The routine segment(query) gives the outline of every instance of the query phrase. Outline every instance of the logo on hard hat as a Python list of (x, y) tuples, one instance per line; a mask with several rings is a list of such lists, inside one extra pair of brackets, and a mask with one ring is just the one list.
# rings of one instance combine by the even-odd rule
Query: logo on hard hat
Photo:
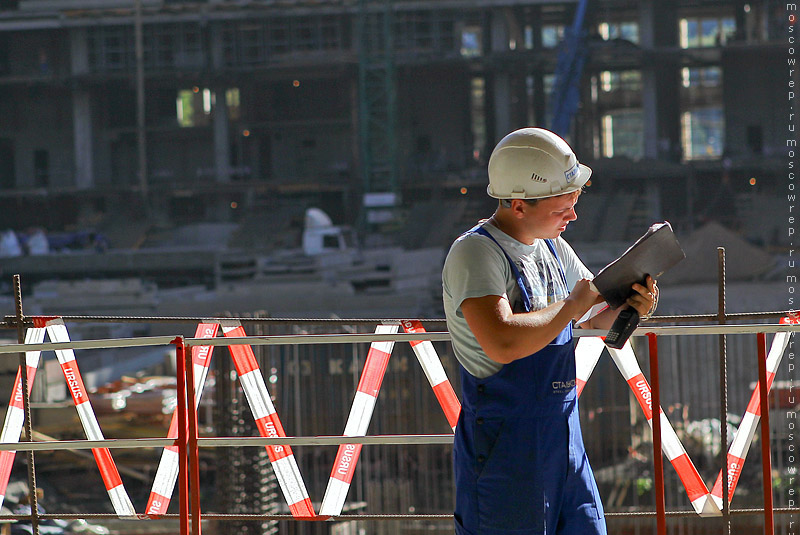
[(580, 169), (577, 163), (564, 173), (566, 178), (567, 183), (571, 183), (573, 181), (578, 177), (580, 173)]

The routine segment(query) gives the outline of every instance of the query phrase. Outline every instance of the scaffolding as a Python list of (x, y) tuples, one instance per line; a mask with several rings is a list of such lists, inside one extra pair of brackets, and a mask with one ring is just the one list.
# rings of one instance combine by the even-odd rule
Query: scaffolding
[(364, 194), (365, 223), (368, 228), (374, 224), (390, 222), (394, 219), (393, 209), (399, 204), (397, 177), (396, 110), (394, 44), (394, 26), (391, 0), (360, 0), (358, 17), (359, 61), (359, 135)]

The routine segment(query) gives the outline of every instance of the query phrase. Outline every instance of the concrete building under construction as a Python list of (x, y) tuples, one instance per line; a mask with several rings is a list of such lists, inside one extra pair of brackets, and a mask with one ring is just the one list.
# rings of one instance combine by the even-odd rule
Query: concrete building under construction
[(424, 211), (412, 212), (415, 202), (453, 200), (453, 211), (475, 218), (470, 205), (484, 206), (485, 163), (492, 146), (509, 130), (528, 125), (553, 127), (567, 136), (583, 161), (595, 167), (597, 197), (572, 241), (626, 238), (643, 232), (636, 219), (668, 218), (678, 230), (690, 230), (707, 219), (718, 219), (764, 244), (780, 241), (774, 223), (749, 221), (751, 214), (768, 210), (786, 168), (790, 73), (786, 65), (791, 5), (775, 1), (634, 1), (440, 0), (435, 2), (376, 0), (220, 1), (108, 0), (8, 0), (0, 8), (0, 228), (22, 229), (32, 225), (55, 229), (96, 225), (106, 216), (144, 222), (240, 221), (293, 204), (322, 206), (336, 221), (385, 232), (425, 219)]

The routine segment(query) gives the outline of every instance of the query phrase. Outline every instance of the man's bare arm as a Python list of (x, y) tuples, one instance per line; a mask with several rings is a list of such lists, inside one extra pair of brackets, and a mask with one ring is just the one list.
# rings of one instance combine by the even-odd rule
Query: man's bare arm
[(571, 321), (582, 316), (598, 299), (598, 295), (589, 288), (588, 281), (584, 280), (578, 282), (569, 297), (540, 310), (526, 313), (514, 313), (507, 299), (501, 296), (488, 296), (467, 299), (462, 302), (461, 309), (472, 332), (486, 354), (494, 361), (505, 364), (532, 354), (540, 350), (550, 343)]

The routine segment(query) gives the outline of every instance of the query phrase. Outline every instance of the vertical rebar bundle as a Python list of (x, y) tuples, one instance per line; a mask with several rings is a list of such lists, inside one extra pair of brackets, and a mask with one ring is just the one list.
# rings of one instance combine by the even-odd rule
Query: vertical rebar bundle
[[(243, 448), (217, 448), (216, 453), (216, 495), (220, 510), (233, 514), (279, 514), (279, 502), (283, 499), (279, 494), (275, 475), (265, 447), (247, 447)], [(215, 358), (216, 380), (214, 426), (216, 436), (241, 437), (258, 436), (258, 430), (243, 391), (238, 385), (238, 380), (227, 351), (221, 351)], [(278, 521), (237, 521), (219, 523), (215, 532), (219, 535), (274, 535), (278, 533)], [(253, 329), (253, 334), (263, 334), (264, 327), (258, 326)]]

